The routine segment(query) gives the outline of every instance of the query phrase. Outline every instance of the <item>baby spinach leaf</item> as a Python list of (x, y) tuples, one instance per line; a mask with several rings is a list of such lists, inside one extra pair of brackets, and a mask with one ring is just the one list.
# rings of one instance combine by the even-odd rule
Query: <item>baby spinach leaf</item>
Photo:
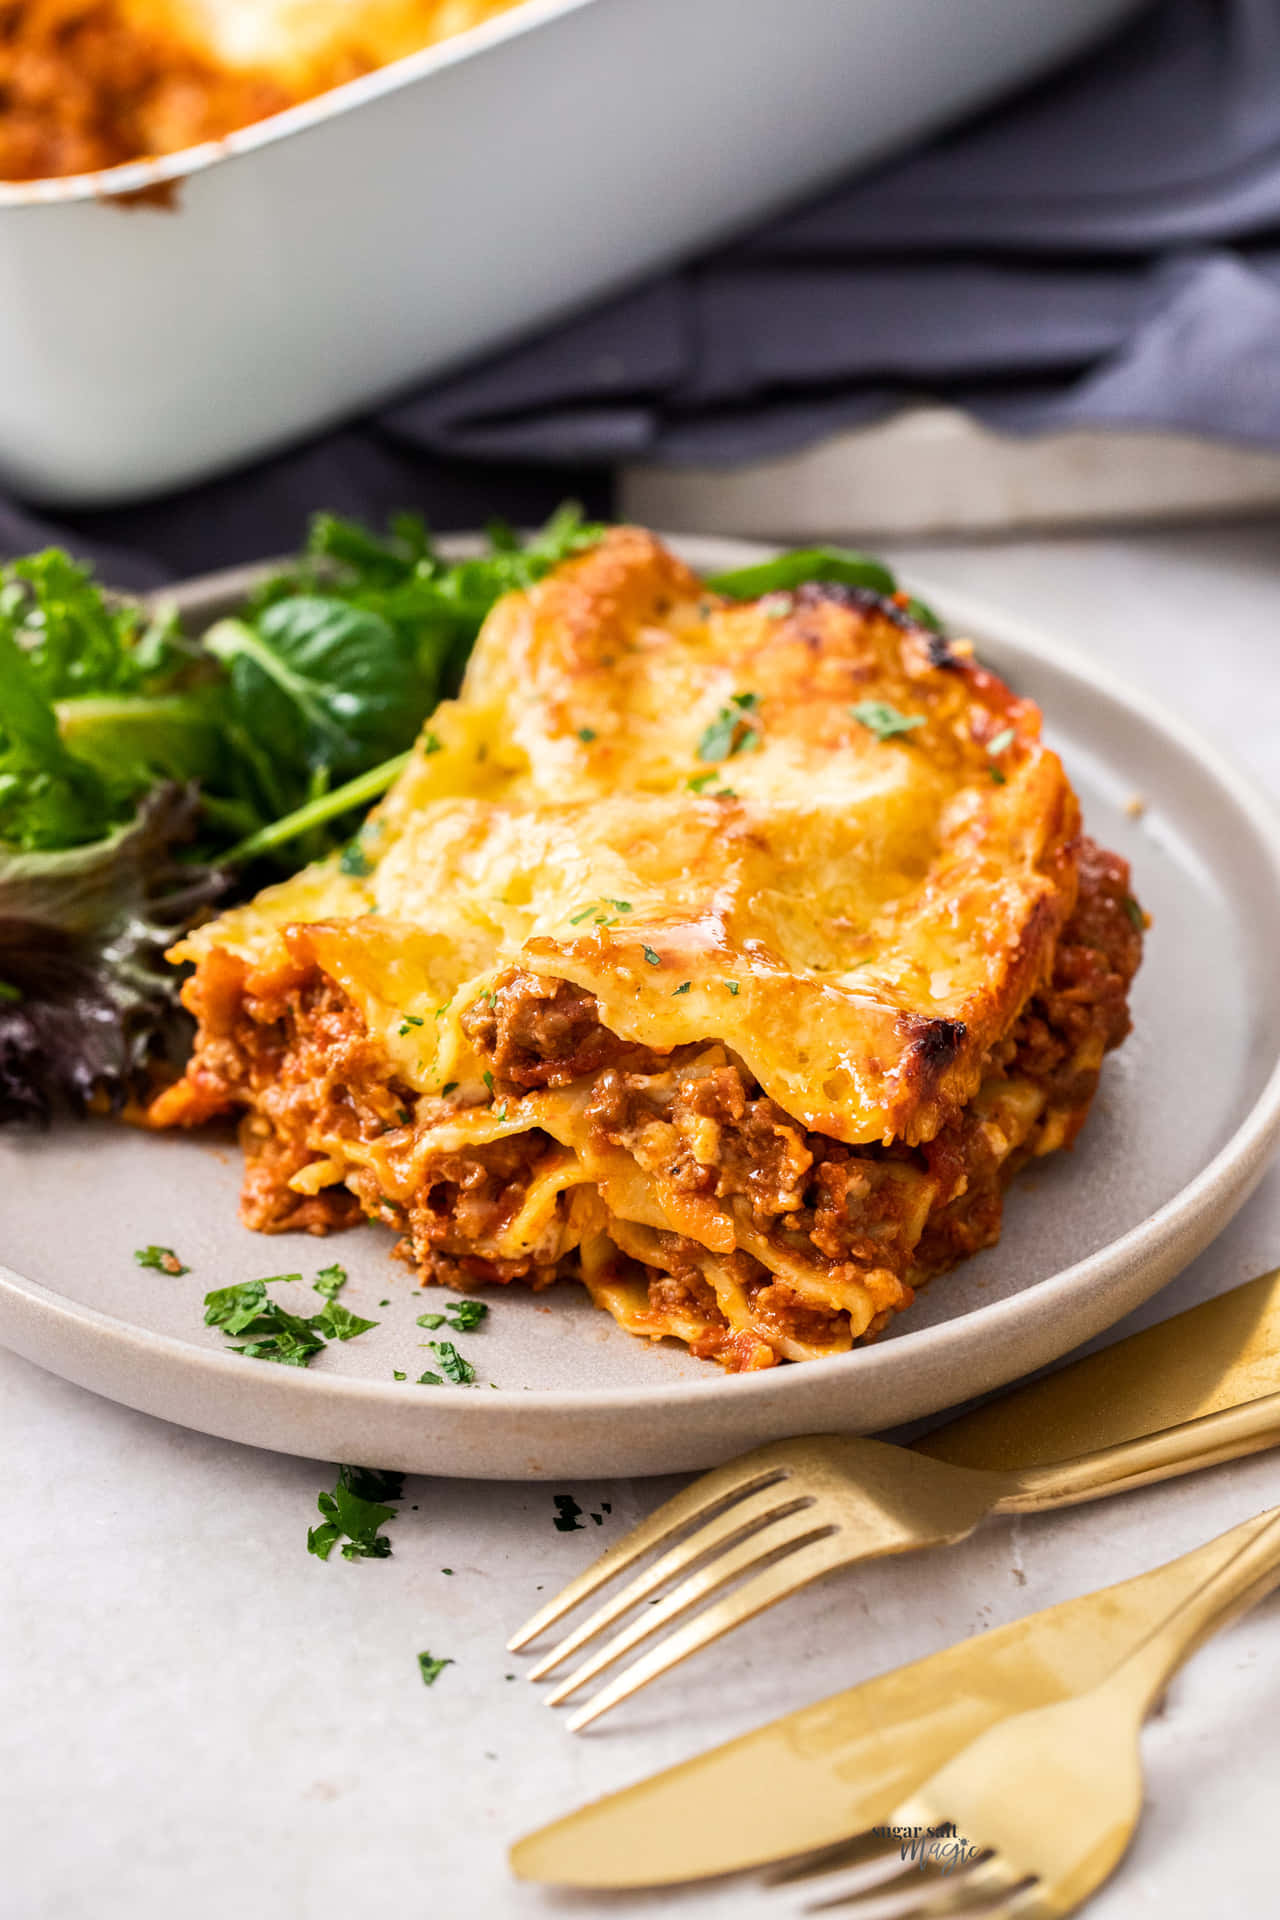
[(409, 745), (435, 690), (397, 630), (379, 614), (326, 595), (295, 595), (272, 603), (252, 626), (245, 620), (222, 620), (205, 637), (205, 646), (227, 669), (233, 706), (243, 728), (288, 765), (325, 778), (349, 776)]
[(752, 600), (771, 593), (788, 591), (808, 582), (825, 581), (866, 588), (887, 597), (897, 589), (892, 572), (874, 558), (854, 550), (822, 546), (793, 550), (772, 560), (706, 577), (706, 587), (733, 600)]

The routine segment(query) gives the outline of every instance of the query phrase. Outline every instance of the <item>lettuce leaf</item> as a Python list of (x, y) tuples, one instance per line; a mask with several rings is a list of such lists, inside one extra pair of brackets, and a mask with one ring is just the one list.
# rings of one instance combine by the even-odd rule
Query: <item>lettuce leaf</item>
[(131, 1095), (140, 1095), (158, 1058), (182, 1061), (193, 1025), (178, 1001), (179, 975), (162, 957), (178, 930), (216, 904), (228, 885), (229, 875), (176, 857), (194, 830), (199, 804), (195, 789), (167, 782), (149, 792), (134, 818), (101, 840), (68, 849), (36, 851), (0, 846), (0, 1122), (46, 1123), (63, 1105), (82, 1112), (92, 1103), (119, 1109)]

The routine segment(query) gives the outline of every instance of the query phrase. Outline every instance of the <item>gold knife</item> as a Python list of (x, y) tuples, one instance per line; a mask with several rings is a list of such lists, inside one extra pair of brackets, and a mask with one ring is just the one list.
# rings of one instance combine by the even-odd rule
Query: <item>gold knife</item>
[(853, 1687), (581, 1809), (515, 1842), (509, 1862), (517, 1878), (569, 1886), (616, 1889), (664, 1885), (740, 1871), (822, 1849), (888, 1821), (893, 1808), (978, 1735), (1009, 1714), (1055, 1702), (1096, 1684), (1142, 1641), (1152, 1626), (1271, 1522), (1265, 1513), (1170, 1563), (1112, 1587), (1058, 1605)]
[(1278, 1268), (976, 1408), (912, 1443), (914, 1449), (957, 1465), (998, 1471), (1071, 1459), (1280, 1391), (1280, 1272)]

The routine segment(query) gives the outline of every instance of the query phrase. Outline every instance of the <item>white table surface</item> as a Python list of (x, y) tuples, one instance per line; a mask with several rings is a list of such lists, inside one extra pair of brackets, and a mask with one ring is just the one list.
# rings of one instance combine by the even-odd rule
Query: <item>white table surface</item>
[[(305, 1534), (332, 1468), (198, 1436), (110, 1404), (0, 1352), (0, 1687), (0, 1912), (6, 1920), (337, 1920), (362, 1911), (508, 1919), (788, 1914), (797, 1903), (748, 1881), (649, 1897), (558, 1896), (511, 1882), (503, 1858), (508, 1840), (582, 1802), (874, 1673), (1169, 1558), (1280, 1498), (1280, 1461), (1266, 1455), (1090, 1508), (992, 1524), (959, 1548), (847, 1572), (758, 1621), (576, 1740), (526, 1683), (502, 1641), (537, 1602), (676, 1486), (674, 1481), (544, 1487), (409, 1480), (389, 1561), (322, 1563), (305, 1552)], [(902, 568), (986, 596), (1099, 657), (1182, 712), (1280, 790), (1280, 536), (1263, 526), (954, 549), (899, 549)], [(1214, 1640), (1176, 1682), (1143, 1739), (1150, 1801), (1134, 1847), (1090, 1913), (1184, 1920), (1274, 1914), (1280, 1598)], [(1216, 1246), (1128, 1326), (1158, 1318), (1280, 1262), (1280, 1169), (1275, 1170)], [(555, 1491), (607, 1517), (571, 1534), (553, 1528)], [(454, 1660), (430, 1691), (418, 1679), (419, 1649)]]

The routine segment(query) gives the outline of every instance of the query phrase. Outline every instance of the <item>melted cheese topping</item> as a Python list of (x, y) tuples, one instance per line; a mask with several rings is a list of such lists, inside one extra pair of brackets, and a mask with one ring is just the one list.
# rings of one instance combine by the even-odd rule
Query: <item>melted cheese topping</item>
[(515, 0), (123, 0), (123, 11), (139, 26), (178, 33), (225, 66), (265, 70), (300, 88), (332, 84), (335, 72), (342, 76), (371, 69), (474, 27), (515, 4)]
[[(984, 1056), (1045, 977), (1058, 933), (1074, 902), (1078, 809), (1057, 757), (1041, 743), (1039, 712), (978, 666), (882, 605), (804, 593), (740, 607), (717, 599), (649, 533), (624, 527), (533, 589), (494, 608), (477, 643), (460, 697), (436, 711), (405, 773), (363, 831), (369, 878), (344, 877), (333, 861), (308, 870), (188, 937), (174, 957), (196, 959), (217, 947), (268, 964), (283, 926), (305, 922), (317, 961), (355, 1003), (398, 1077), (424, 1096), (460, 1084), (431, 1137), (437, 1152), (537, 1125), (563, 1140), (547, 1109), (568, 1092), (480, 1106), (482, 1069), (460, 1017), (513, 966), (574, 982), (596, 995), (607, 1028), (661, 1053), (692, 1042), (725, 1046), (790, 1116), (847, 1143), (927, 1140), (978, 1091)], [(912, 725), (881, 738), (894, 714)]]

